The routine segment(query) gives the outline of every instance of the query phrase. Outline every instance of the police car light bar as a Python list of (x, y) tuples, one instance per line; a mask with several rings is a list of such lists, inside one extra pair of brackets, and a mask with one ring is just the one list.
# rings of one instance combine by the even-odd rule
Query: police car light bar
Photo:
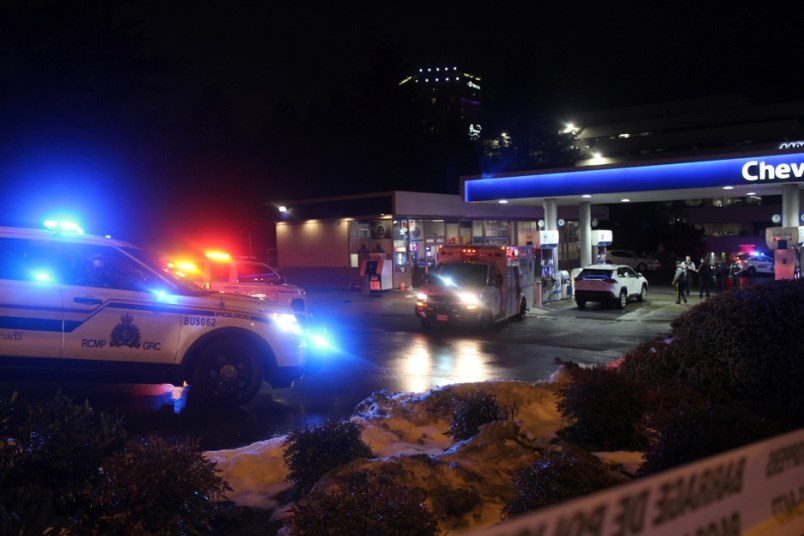
[(232, 258), (230, 254), (226, 252), (218, 251), (209, 251), (205, 253), (205, 257), (213, 261), (222, 262), (229, 262)]
[(83, 229), (74, 222), (70, 221), (62, 220), (61, 221), (49, 219), (44, 221), (44, 227), (49, 230), (54, 231), (68, 233), (82, 234), (84, 233)]

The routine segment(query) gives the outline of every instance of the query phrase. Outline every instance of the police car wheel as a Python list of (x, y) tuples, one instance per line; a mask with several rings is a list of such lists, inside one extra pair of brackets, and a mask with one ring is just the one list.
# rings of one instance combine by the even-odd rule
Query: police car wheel
[(210, 405), (218, 407), (233, 407), (246, 403), (254, 397), (263, 383), (263, 371), (257, 354), (252, 347), (243, 341), (222, 339), (210, 343), (201, 353), (194, 369), (192, 387), (195, 391), (200, 391), (201, 398)]

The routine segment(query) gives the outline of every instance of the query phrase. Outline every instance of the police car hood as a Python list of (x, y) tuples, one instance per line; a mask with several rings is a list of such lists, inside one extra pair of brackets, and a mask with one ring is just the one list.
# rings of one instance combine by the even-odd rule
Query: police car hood
[(269, 285), (273, 288), (276, 288), (283, 292), (291, 292), (297, 294), (305, 294), (305, 290), (293, 284), (287, 283)]
[(232, 309), (256, 312), (294, 313), (290, 306), (273, 301), (240, 294), (219, 293), (213, 292), (203, 298), (208, 301), (214, 306), (224, 309)]

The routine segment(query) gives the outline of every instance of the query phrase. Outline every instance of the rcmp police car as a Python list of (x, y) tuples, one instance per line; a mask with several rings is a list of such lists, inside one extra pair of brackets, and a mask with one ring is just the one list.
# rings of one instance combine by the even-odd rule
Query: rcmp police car
[(124, 242), (102, 237), (40, 229), (0, 228), (0, 365), (5, 377), (15, 373), (27, 379), (64, 378), (121, 382), (191, 384), (191, 391), (215, 406), (236, 406), (252, 400), (265, 380), (274, 388), (289, 386), (304, 374), (307, 353), (304, 330), (305, 317), (287, 306), (251, 297), (206, 291), (161, 269), (138, 248)]

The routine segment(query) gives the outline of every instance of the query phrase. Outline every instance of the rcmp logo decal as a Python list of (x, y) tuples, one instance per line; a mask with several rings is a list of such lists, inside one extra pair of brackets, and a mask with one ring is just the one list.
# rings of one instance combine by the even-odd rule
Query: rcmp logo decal
[(111, 336), (110, 346), (113, 347), (127, 346), (131, 348), (140, 348), (140, 331), (133, 323), (133, 317), (127, 313), (120, 316), (121, 322), (112, 329)]

